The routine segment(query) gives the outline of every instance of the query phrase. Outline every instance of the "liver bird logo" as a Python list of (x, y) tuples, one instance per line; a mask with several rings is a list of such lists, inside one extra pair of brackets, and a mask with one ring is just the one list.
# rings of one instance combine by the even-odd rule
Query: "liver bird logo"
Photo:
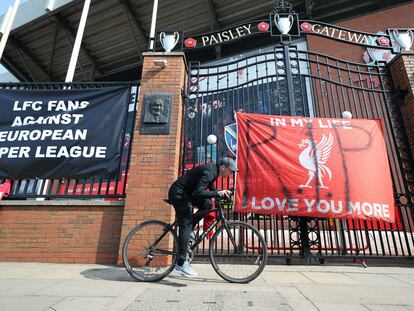
[(313, 188), (310, 185), (311, 181), (317, 176), (318, 180), (315, 187), (328, 189), (329, 188), (323, 184), (323, 179), (327, 174), (330, 181), (332, 178), (332, 173), (330, 169), (325, 165), (328, 159), (332, 150), (333, 142), (333, 137), (331, 133), (329, 136), (322, 135), (322, 139), (316, 144), (316, 141), (308, 139), (304, 139), (300, 142), (299, 147), (302, 148), (306, 148), (299, 154), (299, 162), (304, 168), (308, 170), (308, 179), (306, 183), (299, 185), (299, 188)]

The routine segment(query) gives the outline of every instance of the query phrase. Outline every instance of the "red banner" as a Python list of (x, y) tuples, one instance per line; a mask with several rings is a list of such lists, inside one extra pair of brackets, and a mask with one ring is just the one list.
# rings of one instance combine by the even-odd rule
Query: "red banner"
[(11, 183), (10, 179), (5, 180), (0, 186), (0, 200), (4, 199), (2, 198), (8, 196), (11, 188)]
[(328, 119), (276, 116), (237, 113), (238, 149), (237, 159), (238, 171), (236, 185), (235, 211), (239, 212), (332, 218), (354, 218), (394, 222), (395, 212), (391, 177), (380, 120)]

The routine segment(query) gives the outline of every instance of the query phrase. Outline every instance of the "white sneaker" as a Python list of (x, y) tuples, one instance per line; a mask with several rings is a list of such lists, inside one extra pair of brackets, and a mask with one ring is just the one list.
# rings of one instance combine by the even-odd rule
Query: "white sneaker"
[(185, 261), (183, 265), (181, 266), (180, 267), (177, 263), (174, 268), (173, 273), (180, 275), (188, 277), (198, 277), (198, 272), (195, 271), (191, 266), (188, 261)]

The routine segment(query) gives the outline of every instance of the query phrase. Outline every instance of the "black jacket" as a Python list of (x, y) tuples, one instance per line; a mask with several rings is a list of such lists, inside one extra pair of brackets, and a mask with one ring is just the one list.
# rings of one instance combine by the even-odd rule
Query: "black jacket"
[[(185, 193), (192, 200), (208, 199), (219, 196), (217, 190), (214, 186), (214, 182), (217, 180), (219, 173), (219, 167), (215, 164), (209, 163), (202, 165), (198, 166), (191, 169), (183, 175), (176, 180), (171, 187), (172, 191), (177, 194), (181, 193)], [(211, 191), (207, 191), (208, 188)]]

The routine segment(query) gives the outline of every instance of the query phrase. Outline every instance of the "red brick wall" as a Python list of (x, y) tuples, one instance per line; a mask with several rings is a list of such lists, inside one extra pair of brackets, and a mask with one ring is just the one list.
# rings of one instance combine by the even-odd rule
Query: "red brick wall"
[[(124, 214), (118, 264), (121, 264), (121, 255), (123, 242), (127, 234), (136, 224), (149, 219), (155, 219), (170, 222), (176, 217), (173, 208), (162, 200), (167, 197), (169, 187), (178, 176), (181, 162), (180, 161), (182, 141), (183, 105), (180, 91), (185, 88), (186, 74), (186, 65), (183, 53), (170, 53), (165, 55), (161, 53), (144, 53), (144, 57), (139, 102), (136, 117), (136, 126), (132, 145), (127, 194)], [(169, 135), (141, 135), (139, 131), (141, 124), (144, 95), (150, 93), (169, 93), (173, 95), (172, 105), (171, 130)], [(165, 59), (168, 63), (167, 67), (161, 68), (154, 66), (154, 59)]]
[(18, 206), (0, 206), (0, 261), (25, 262), (81, 263), (91, 263), (112, 264), (116, 263), (124, 207), (119, 206)]
[(401, 107), (401, 113), (403, 118), (404, 124), (408, 138), (411, 151), (412, 155), (414, 155), (414, 53), (410, 54), (403, 54), (398, 56), (391, 64), (390, 68), (393, 81), (395, 88), (403, 90), (408, 92), (404, 99), (404, 103)]

